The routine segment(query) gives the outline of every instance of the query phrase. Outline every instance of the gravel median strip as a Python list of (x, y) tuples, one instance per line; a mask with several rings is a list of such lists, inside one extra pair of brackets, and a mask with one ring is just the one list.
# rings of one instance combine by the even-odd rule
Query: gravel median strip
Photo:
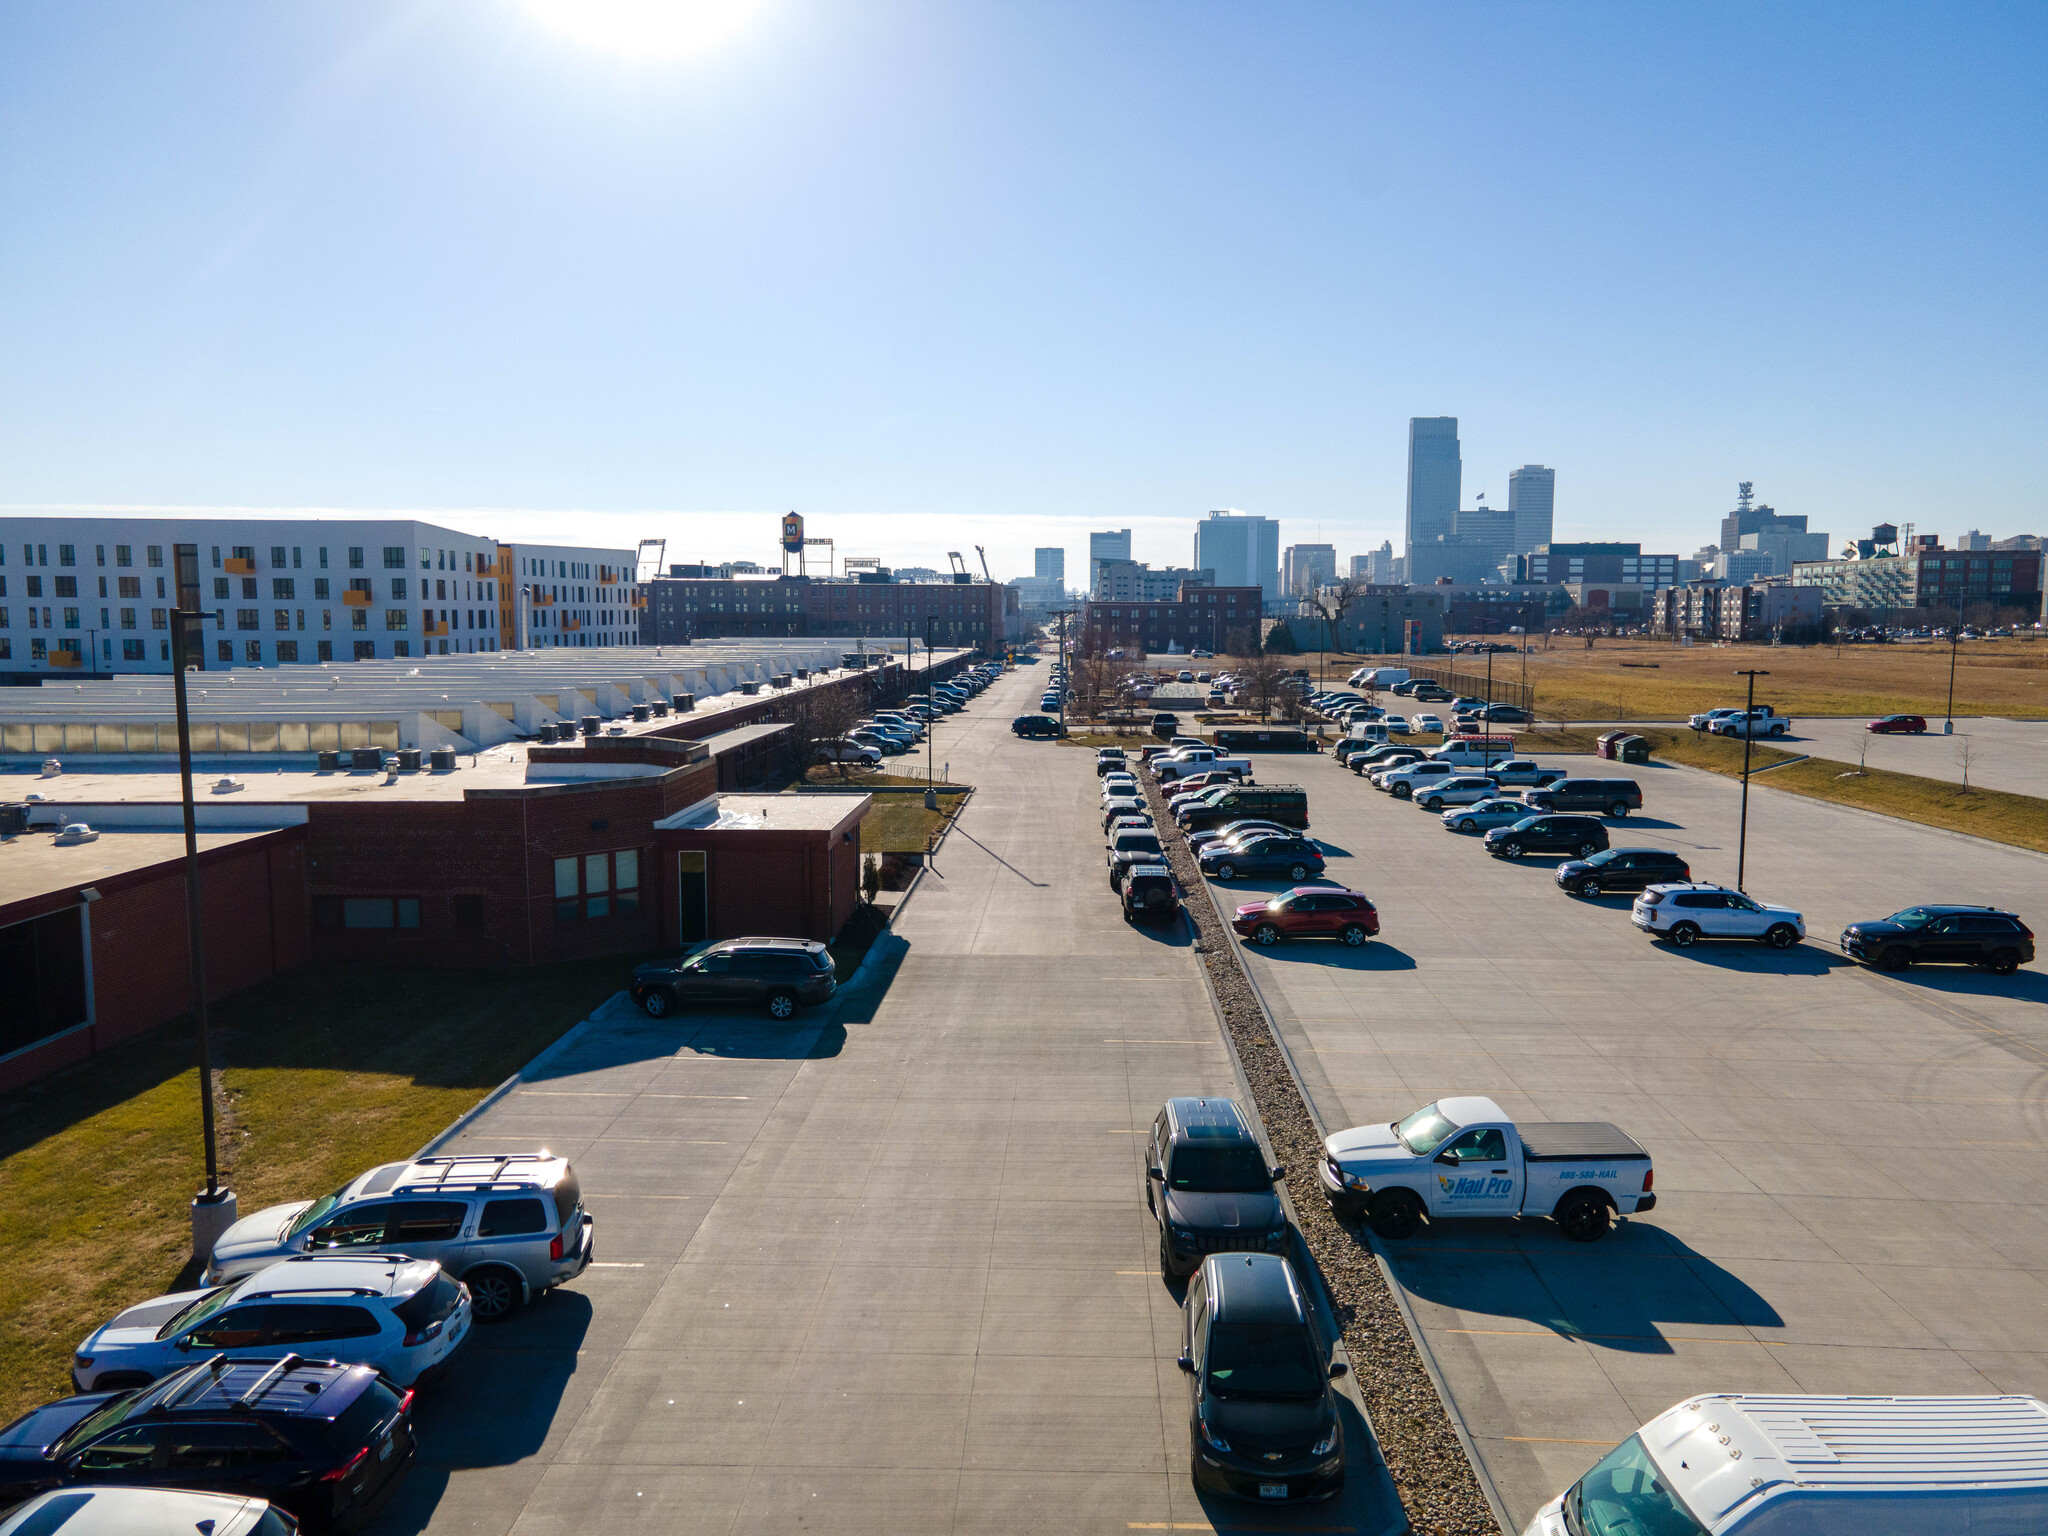
[(1286, 1182), (1304, 1241), (1328, 1287), (1360, 1391), (1412, 1528), (1423, 1536), (1499, 1536), (1500, 1528), (1382, 1271), (1365, 1239), (1334, 1221), (1317, 1179), (1323, 1143), (1283, 1050), (1271, 1031), (1231, 935), (1204, 894), (1205, 883), (1184, 841), (1165, 835), (1170, 823), (1158, 785), (1147, 774), (1141, 782), (1174, 874), (1188, 896), (1184, 907), (1198, 929), (1198, 951), (1231, 1042), (1274, 1151), (1287, 1168)]

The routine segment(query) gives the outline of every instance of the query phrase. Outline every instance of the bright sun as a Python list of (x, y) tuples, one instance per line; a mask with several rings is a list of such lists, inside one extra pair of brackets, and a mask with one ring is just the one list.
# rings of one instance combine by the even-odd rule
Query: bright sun
[(696, 54), (718, 46), (740, 30), (761, 6), (762, 0), (524, 0), (528, 8), (559, 33), (584, 46), (635, 59), (670, 59)]

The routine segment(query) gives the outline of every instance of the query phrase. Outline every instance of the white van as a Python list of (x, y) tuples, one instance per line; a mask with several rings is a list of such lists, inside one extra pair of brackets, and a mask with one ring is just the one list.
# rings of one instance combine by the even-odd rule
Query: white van
[(1372, 743), (1386, 743), (1389, 739), (1388, 729), (1382, 721), (1355, 721), (1348, 727), (1345, 739), (1349, 741), (1360, 741)]
[(1535, 1516), (1525, 1536), (1636, 1532), (1668, 1536), (1934, 1536), (1938, 1533), (2030, 1533), (2048, 1531), (2048, 1403), (2024, 1396), (1880, 1397), (1712, 1394), (1687, 1400), (1647, 1423)]
[(1515, 756), (1516, 744), (1514, 735), (1468, 735), (1452, 737), (1442, 746), (1428, 753), (1429, 759), (1449, 763), (1457, 767), (1484, 768)]
[(1357, 669), (1348, 679), (1348, 685), (1353, 687), (1366, 686), (1382, 688), (1407, 680), (1411, 674), (1410, 669), (1389, 667)]

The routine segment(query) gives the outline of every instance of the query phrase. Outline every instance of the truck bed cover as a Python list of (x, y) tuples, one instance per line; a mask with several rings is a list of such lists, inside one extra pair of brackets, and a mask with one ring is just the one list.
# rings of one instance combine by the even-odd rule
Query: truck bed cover
[(1640, 1144), (1613, 1124), (1602, 1122), (1544, 1122), (1531, 1124), (1516, 1122), (1528, 1161), (1545, 1161), (1590, 1158), (1620, 1160), (1648, 1160), (1649, 1154)]

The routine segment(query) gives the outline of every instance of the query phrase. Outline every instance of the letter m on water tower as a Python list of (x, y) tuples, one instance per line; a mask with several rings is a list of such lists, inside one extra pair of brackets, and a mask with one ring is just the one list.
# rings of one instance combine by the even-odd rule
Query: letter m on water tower
[(804, 521), (801, 515), (791, 512), (783, 517), (781, 525), (781, 540), (784, 550), (792, 553), (801, 551), (804, 546)]

